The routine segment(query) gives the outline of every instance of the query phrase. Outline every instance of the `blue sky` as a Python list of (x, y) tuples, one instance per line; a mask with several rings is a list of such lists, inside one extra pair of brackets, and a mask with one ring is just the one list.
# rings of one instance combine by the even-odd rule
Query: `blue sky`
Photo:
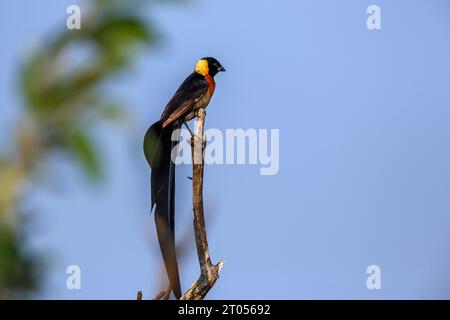
[[(450, 92), (448, 88), (450, 77), (450, 6), (447, 0), (418, 1), (313, 0), (305, 1), (206, 1), (196, 0), (180, 5), (157, 5), (142, 13), (156, 23), (164, 38), (158, 49), (144, 51), (129, 72), (114, 79), (104, 88), (127, 103), (131, 116), (125, 125), (101, 125), (97, 130), (107, 178), (98, 186), (89, 186), (79, 172), (59, 158), (56, 168), (61, 187), (33, 190), (29, 205), (33, 207), (36, 227), (30, 232), (30, 247), (51, 257), (43, 289), (36, 298), (85, 299), (133, 299), (137, 290), (144, 290), (144, 298), (150, 298), (159, 288), (161, 260), (149, 207), (149, 171), (141, 150), (142, 138), (147, 127), (156, 120), (176, 87), (191, 71), (196, 60), (203, 56), (216, 56), (228, 71), (218, 76), (216, 93), (207, 111), (207, 128), (280, 129), (280, 172), (273, 176), (260, 176), (258, 166), (242, 165), (208, 166), (205, 171), (206, 216), (212, 261), (226, 260), (221, 276), (208, 298), (315, 299), (382, 299), (450, 298)], [(17, 93), (16, 73), (24, 57), (50, 33), (65, 27), (66, 7), (79, 1), (44, 0), (38, 4), (29, 1), (1, 2), (0, 28), (3, 40), (0, 63), (1, 145), (8, 144), (8, 133), (14, 125), (21, 103)], [(177, 232), (193, 249), (181, 262), (182, 287), (186, 288), (199, 276), (192, 234), (189, 174), (190, 166), (178, 169)], [(67, 290), (65, 268), (72, 264), (80, 265), (82, 272), (82, 290)], [(366, 9), (372, 3), (381, 7), (382, 30), (369, 31), (366, 26)], [(381, 267), (381, 290), (367, 290), (366, 285), (366, 268), (373, 263)]]

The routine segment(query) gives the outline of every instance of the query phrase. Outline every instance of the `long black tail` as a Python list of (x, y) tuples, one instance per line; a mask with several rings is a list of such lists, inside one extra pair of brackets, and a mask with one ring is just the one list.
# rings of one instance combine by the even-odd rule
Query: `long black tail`
[(173, 124), (163, 129), (160, 121), (158, 121), (149, 128), (144, 139), (144, 153), (149, 164), (152, 170), (151, 177), (151, 192), (152, 210), (155, 206), (155, 220), (158, 238), (171, 288), (177, 299), (181, 298), (181, 291), (175, 245), (175, 165), (172, 161), (171, 156), (171, 152), (177, 142), (171, 139), (172, 134), (175, 129), (179, 128), (179, 124)]

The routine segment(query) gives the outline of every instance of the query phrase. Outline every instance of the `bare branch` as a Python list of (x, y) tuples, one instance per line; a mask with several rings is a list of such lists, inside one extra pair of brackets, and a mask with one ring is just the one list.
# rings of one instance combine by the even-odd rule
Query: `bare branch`
[[(203, 184), (204, 162), (204, 150), (206, 142), (204, 138), (204, 125), (206, 113), (204, 109), (197, 110), (197, 121), (195, 131), (191, 141), (192, 148), (193, 170), (193, 199), (194, 223), (195, 239), (200, 269), (200, 275), (198, 279), (187, 291), (181, 298), (181, 300), (202, 300), (213, 286), (219, 277), (219, 272), (225, 263), (222, 261), (215, 265), (211, 261), (208, 246), (205, 222), (203, 202)], [(170, 287), (162, 291), (152, 299), (155, 300), (168, 299), (171, 291)]]
[(170, 285), (169, 287), (164, 290), (163, 290), (154, 297), (153, 300), (168, 300), (168, 299), (170, 295), (171, 291)]
[(203, 200), (203, 183), (204, 161), (204, 150), (206, 141), (204, 139), (204, 132), (205, 110), (200, 108), (197, 112), (197, 121), (194, 135), (192, 139), (193, 179), (193, 201), (195, 238), (200, 268), (200, 275), (198, 279), (186, 293), (180, 298), (183, 300), (200, 300), (204, 298), (209, 291), (214, 285), (219, 276), (219, 272), (223, 266), (224, 262), (220, 261), (217, 265), (213, 265), (210, 258), (208, 246), (204, 215)]

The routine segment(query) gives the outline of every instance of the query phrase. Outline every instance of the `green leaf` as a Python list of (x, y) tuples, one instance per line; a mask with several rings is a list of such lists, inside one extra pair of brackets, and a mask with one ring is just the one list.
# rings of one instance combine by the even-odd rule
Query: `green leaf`
[(34, 289), (37, 285), (37, 266), (35, 258), (27, 254), (22, 250), (23, 240), (19, 237), (8, 227), (0, 224), (0, 298), (8, 298), (26, 291)]
[(89, 136), (80, 130), (76, 130), (68, 136), (67, 141), (67, 146), (75, 158), (83, 168), (88, 176), (88, 177), (96, 179), (100, 178), (102, 172), (98, 156), (94, 145)]
[(120, 57), (126, 56), (127, 53), (133, 50), (135, 45), (140, 44), (150, 44), (151, 40), (153, 40), (154, 36), (147, 25), (137, 17), (129, 16), (115, 16), (113, 15), (104, 19), (97, 25), (93, 29), (91, 34), (95, 40), (103, 49), (105, 55), (116, 55)]

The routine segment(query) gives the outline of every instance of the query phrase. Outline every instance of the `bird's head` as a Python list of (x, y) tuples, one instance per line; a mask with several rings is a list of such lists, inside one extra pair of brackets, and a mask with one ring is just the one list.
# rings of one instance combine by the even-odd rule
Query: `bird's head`
[(209, 75), (213, 77), (219, 72), (221, 72), (226, 71), (224, 67), (220, 64), (220, 62), (214, 58), (210, 57), (204, 57), (198, 61), (195, 67), (195, 71), (200, 74), (204, 76)]

